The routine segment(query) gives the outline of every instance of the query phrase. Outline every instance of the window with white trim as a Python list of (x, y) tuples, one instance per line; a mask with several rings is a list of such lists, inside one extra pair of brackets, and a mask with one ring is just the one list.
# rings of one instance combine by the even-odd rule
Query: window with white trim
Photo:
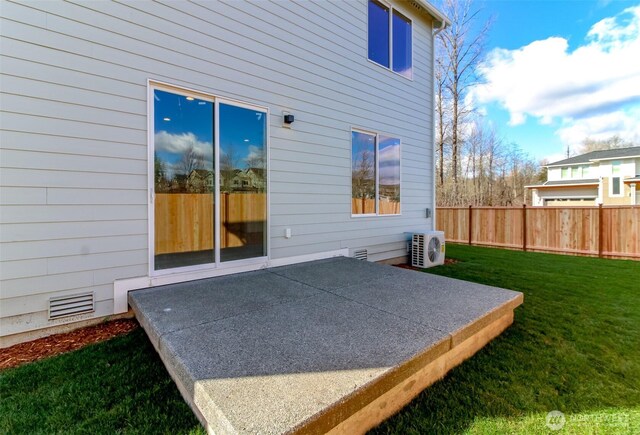
[(411, 20), (394, 8), (378, 0), (369, 0), (368, 5), (368, 59), (407, 78), (412, 78), (412, 24)]
[(400, 214), (400, 139), (380, 134), (362, 131), (352, 130), (352, 215), (395, 215)]
[(620, 169), (621, 161), (612, 161), (612, 175), (610, 179), (610, 196), (622, 196), (622, 179), (620, 175)]

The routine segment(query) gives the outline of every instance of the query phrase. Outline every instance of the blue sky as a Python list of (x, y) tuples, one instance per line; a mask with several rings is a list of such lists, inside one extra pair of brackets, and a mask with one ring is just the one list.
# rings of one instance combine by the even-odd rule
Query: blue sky
[(604, 139), (616, 134), (627, 140), (640, 142), (640, 1), (575, 0), (571, 1), (476, 0), (476, 6), (482, 7), (480, 23), (492, 17), (493, 24), (486, 40), (487, 57), (481, 71), (484, 84), (473, 91), (472, 96), (487, 120), (506, 141), (515, 143), (537, 160), (546, 158), (552, 161), (561, 158), (569, 146), (574, 153), (585, 138)]
[[(212, 170), (214, 157), (213, 142), (214, 121), (213, 116), (214, 104), (211, 102), (159, 90), (154, 90), (154, 139), (156, 155), (164, 162), (169, 176), (180, 171), (180, 163), (185, 153), (192, 147), (203, 159), (203, 169)], [(255, 158), (263, 155), (266, 141), (266, 117), (264, 113), (221, 103), (219, 120), (220, 124), (219, 134), (221, 159), (226, 155), (232, 156), (234, 168), (245, 169), (251, 161), (255, 163)]]

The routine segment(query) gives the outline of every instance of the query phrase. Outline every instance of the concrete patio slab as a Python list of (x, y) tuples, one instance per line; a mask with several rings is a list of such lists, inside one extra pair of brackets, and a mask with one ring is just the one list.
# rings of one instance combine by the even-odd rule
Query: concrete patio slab
[(364, 432), (395, 412), (428, 385), (444, 375), (449, 369), (474, 353), (512, 322), (514, 308), (523, 301), (520, 293), (347, 258), (336, 258), (223, 277), (136, 291), (129, 293), (129, 302), (184, 397), (209, 431), (217, 433), (323, 433), (331, 431), (342, 433)]

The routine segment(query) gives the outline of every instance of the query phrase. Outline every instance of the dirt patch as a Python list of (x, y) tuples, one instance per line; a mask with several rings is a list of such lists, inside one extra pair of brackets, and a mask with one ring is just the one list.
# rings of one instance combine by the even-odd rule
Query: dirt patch
[(125, 334), (140, 326), (135, 319), (118, 319), (79, 329), (66, 333), (57, 334), (37, 339), (29, 342), (21, 343), (0, 350), (0, 370), (6, 369), (66, 352), (73, 351), (90, 344), (101, 342), (120, 335)]
[[(416, 267), (412, 266), (409, 264), (396, 264), (398, 265), (394, 265), (394, 266), (406, 269), (415, 270), (423, 270), (423, 269)], [(449, 258), (445, 258), (444, 264), (446, 265), (459, 263), (459, 260)]]

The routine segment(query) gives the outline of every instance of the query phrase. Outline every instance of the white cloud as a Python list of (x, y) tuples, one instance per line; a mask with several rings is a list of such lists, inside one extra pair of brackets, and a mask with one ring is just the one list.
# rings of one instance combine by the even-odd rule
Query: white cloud
[(391, 139), (385, 142), (387, 143), (381, 142), (380, 150), (378, 158), (379, 169), (380, 173), (379, 176), (381, 184), (396, 184), (400, 182), (400, 142), (396, 139)]
[(254, 165), (259, 164), (263, 166), (265, 158), (264, 148), (252, 145), (248, 146), (248, 153), (244, 160), (247, 165)]
[(640, 107), (625, 111), (618, 111), (591, 116), (583, 119), (578, 119), (566, 121), (565, 125), (558, 129), (557, 133), (565, 144), (575, 145), (581, 143), (583, 139), (587, 137), (598, 140), (603, 140), (615, 135), (619, 135), (625, 139), (633, 142), (640, 143)]
[(479, 104), (497, 102), (510, 112), (510, 125), (522, 124), (529, 117), (533, 117), (541, 124), (550, 125), (559, 120), (561, 126), (557, 133), (565, 142), (582, 141), (586, 136), (599, 137), (616, 134), (628, 139), (638, 134), (637, 127), (640, 122), (640, 111), (627, 108), (640, 103), (640, 5), (625, 9), (620, 15), (604, 19), (593, 25), (586, 36), (584, 44), (570, 52), (567, 40), (558, 36), (533, 42), (516, 50), (496, 49), (491, 52), (479, 71), (485, 82), (473, 90), (472, 96)]
[(213, 147), (211, 142), (203, 142), (198, 140), (194, 133), (191, 132), (179, 134), (172, 134), (163, 130), (155, 134), (154, 143), (157, 151), (163, 151), (175, 154), (182, 154), (193, 146), (193, 149), (206, 158), (213, 155)]

